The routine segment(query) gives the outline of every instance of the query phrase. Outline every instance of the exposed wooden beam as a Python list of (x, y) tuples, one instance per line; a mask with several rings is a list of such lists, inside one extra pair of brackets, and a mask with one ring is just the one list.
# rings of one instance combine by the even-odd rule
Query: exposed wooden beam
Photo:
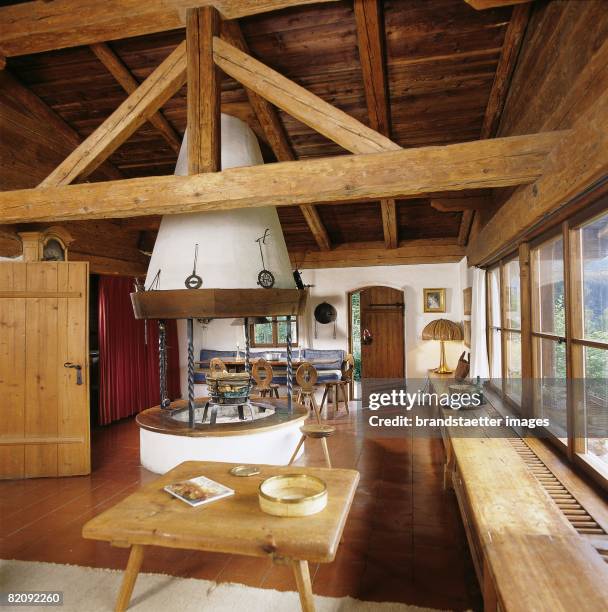
[(326, 102), (317, 96), (231, 45), (219, 38), (214, 38), (214, 58), (219, 67), (226, 73), (244, 85), (302, 122), (353, 153), (369, 153), (401, 149), (397, 144)]
[[(278, 161), (289, 161), (296, 159), (288, 139), (287, 134), (275, 108), (265, 99), (250, 89), (245, 87), (249, 101), (257, 117), (263, 131)], [(302, 205), (300, 209), (320, 249), (327, 250), (331, 248), (331, 242), (326, 229), (314, 205)], [(244, 53), (250, 53), (238, 22), (232, 21), (222, 21), (222, 38)]]
[(472, 225), (475, 215), (475, 211), (471, 210), (465, 210), (462, 214), (461, 222), (458, 235), (457, 242), (458, 246), (465, 246), (468, 241)]
[(390, 127), (384, 59), (383, 25), (381, 21), (381, 14), (378, 0), (354, 0), (354, 11), (357, 28), (357, 35), (359, 54), (364, 84), (370, 127), (387, 136), (390, 136)]
[(382, 217), (385, 247), (388, 249), (395, 249), (398, 245), (398, 228), (396, 214), (396, 203), (394, 199), (384, 199), (380, 201)]
[[(138, 82), (115, 52), (105, 43), (96, 43), (90, 46), (91, 50), (115, 79), (128, 94), (132, 94), (139, 86)], [(174, 151), (179, 154), (181, 143), (181, 137), (160, 111), (151, 115), (149, 121), (159, 132)]]
[(501, 53), (495, 76), (485, 112), (481, 135), (481, 138), (490, 138), (496, 134), (512, 76), (528, 22), (530, 11), (530, 3), (514, 6), (510, 22), (506, 31)]
[(118, 108), (108, 119), (87, 138), (42, 182), (40, 186), (61, 185), (69, 184), (79, 177), (86, 176), (102, 163), (170, 98), (183, 86), (186, 76), (186, 44), (184, 40), (161, 64)]
[(95, 255), (73, 251), (69, 251), (69, 257), (70, 261), (85, 261), (89, 262), (89, 274), (114, 275), (139, 277), (146, 275), (148, 265), (145, 263), (114, 258), (103, 255)]
[(464, 247), (458, 245), (454, 239), (429, 239), (427, 240), (418, 240), (402, 241), (397, 248), (388, 250), (382, 242), (375, 243), (351, 244), (339, 245), (329, 252), (309, 251), (290, 251), (290, 257), (292, 265), (300, 269), (313, 268), (332, 268), (389, 265), (448, 263), (460, 261), (464, 257), (465, 251)]
[(580, 194), (588, 190), (608, 174), (608, 96), (607, 88), (575, 123), (572, 130), (567, 131), (548, 157), (542, 174), (533, 184), (517, 189), (488, 222), (469, 245), (467, 254), (471, 265), (478, 265), (490, 262), (506, 248), (511, 248), (520, 239)]
[(468, 4), (477, 10), (482, 10), (506, 6), (530, 3), (533, 0), (465, 0)]
[(187, 87), (188, 173), (192, 175), (204, 172), (216, 172), (221, 168), (220, 103), (220, 79), (213, 58), (213, 37), (219, 34), (219, 16), (213, 6), (187, 10)]
[(431, 207), (441, 212), (452, 212), (476, 210), (483, 210), (487, 209), (491, 206), (492, 202), (489, 197), (482, 196), (478, 197), (471, 197), (461, 198), (457, 197), (453, 198), (431, 198), (430, 203)]
[(336, 0), (105, 0), (99, 3), (88, 0), (37, 0), (0, 9), (0, 55), (10, 56), (21, 55), (118, 39), (183, 28), (186, 9), (213, 5), (225, 19), (233, 19), (299, 5), (329, 2)]
[(564, 132), (556, 132), (469, 142), (454, 145), (427, 147), (363, 155), (343, 156), (228, 169), (221, 172), (187, 176), (147, 177), (117, 181), (0, 192), (0, 224), (31, 221), (130, 217), (155, 214), (169, 214), (266, 206), (277, 206), (387, 199), (434, 192), (510, 186), (531, 183), (541, 176), (548, 154), (564, 137)]

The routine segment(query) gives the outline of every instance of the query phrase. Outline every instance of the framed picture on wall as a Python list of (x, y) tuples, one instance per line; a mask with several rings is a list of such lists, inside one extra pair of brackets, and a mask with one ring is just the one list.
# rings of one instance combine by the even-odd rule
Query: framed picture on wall
[(471, 348), (471, 322), (470, 320), (467, 320), (463, 321), (463, 328), (464, 344), (467, 348)]
[(463, 315), (471, 315), (472, 301), (472, 288), (470, 287), (463, 290)]
[(425, 313), (446, 313), (446, 288), (425, 288), (423, 291), (423, 305)]

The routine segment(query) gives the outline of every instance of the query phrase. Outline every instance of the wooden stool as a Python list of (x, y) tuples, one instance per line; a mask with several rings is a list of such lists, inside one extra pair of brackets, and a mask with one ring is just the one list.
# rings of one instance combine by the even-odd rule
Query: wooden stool
[(328, 468), (332, 468), (327, 442), (327, 438), (335, 433), (336, 429), (332, 426), (320, 424), (308, 424), (299, 428), (302, 433), (301, 438), (290, 460), (288, 465), (291, 465), (296, 458), (298, 453), (306, 438), (320, 439), (325, 457), (326, 463)]
[(322, 412), (327, 398), (328, 405), (331, 401), (332, 391), (334, 396), (334, 405), (336, 410), (339, 410), (339, 395), (342, 394), (342, 400), (346, 409), (346, 413), (349, 414), (349, 388), (353, 378), (354, 370), (354, 358), (352, 354), (348, 354), (343, 361), (341, 365), (341, 379), (337, 381), (329, 381), (324, 384), (325, 388), (321, 404), (321, 412)]
[(261, 397), (272, 396), (279, 398), (279, 384), (272, 383), (273, 377), (273, 370), (271, 365), (261, 358), (254, 362), (252, 369), (252, 376), (256, 384), (254, 391), (258, 392)]
[(319, 408), (314, 395), (316, 389), (315, 384), (318, 377), (317, 372), (313, 365), (307, 362), (303, 362), (298, 368), (296, 372), (296, 381), (299, 386), (296, 402), (307, 406), (315, 412), (318, 423), (321, 423), (321, 417)]

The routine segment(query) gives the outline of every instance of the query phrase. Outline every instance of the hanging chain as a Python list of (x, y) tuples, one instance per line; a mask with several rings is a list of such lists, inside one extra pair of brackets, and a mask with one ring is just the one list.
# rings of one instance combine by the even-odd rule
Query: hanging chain
[(159, 375), (160, 397), (160, 404), (161, 408), (168, 408), (171, 403), (167, 393), (167, 360), (166, 337), (166, 324), (164, 320), (159, 320), (158, 323), (159, 334), (158, 339), (159, 363)]

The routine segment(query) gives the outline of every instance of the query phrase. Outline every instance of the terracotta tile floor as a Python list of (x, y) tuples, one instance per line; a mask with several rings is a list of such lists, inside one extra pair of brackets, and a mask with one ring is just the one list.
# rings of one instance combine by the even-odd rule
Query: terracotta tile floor
[[(337, 556), (333, 564), (313, 565), (311, 571), (314, 593), (332, 596), (349, 596), (372, 601), (397, 601), (420, 606), (458, 610), (483, 608), (454, 494), (442, 490), (443, 449), (438, 438), (386, 438), (369, 436), (357, 421), (357, 412), (353, 402), (349, 418), (342, 412), (330, 419), (339, 431), (330, 441), (330, 452), (335, 467), (357, 468), (361, 474), (361, 480)], [(80, 536), (82, 524), (156, 476), (139, 466), (139, 433), (134, 420), (127, 420), (94, 431), (92, 437), (93, 473), (87, 477), (0, 482), (0, 557), (122, 569), (126, 565), (127, 551), (84, 539)], [(295, 590), (290, 568), (272, 565), (268, 560), (226, 555), (155, 548), (147, 550), (143, 571), (168, 573), (172, 575), (242, 583), (256, 587)], [(324, 465), (320, 446), (311, 440), (300, 463), (314, 465)]]

